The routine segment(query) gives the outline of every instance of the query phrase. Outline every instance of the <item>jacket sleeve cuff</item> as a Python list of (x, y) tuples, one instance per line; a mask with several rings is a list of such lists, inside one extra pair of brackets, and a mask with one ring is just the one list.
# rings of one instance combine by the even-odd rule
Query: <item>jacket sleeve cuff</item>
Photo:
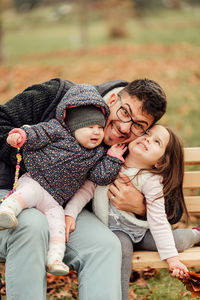
[(15, 133), (16, 133), (20, 134), (21, 138), (21, 142), (16, 146), (20, 147), (23, 146), (24, 142), (25, 144), (26, 138), (26, 133), (23, 129), (19, 128), (16, 128), (12, 129), (9, 133), (9, 135)]

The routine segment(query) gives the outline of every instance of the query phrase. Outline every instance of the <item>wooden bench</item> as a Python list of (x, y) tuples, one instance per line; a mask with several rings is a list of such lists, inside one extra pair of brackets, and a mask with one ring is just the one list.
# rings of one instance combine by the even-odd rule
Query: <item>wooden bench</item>
[[(200, 151), (200, 147), (194, 147), (192, 148), (184, 148), (185, 160), (184, 186), (184, 192), (186, 204), (188, 211), (192, 214), (196, 214), (196, 213), (200, 214)], [(153, 268), (168, 268), (168, 265), (165, 261), (161, 261), (158, 252), (150, 251), (135, 251), (133, 254), (133, 258), (132, 262), (133, 268), (138, 270), (143, 269), (148, 267)], [(200, 267), (200, 247), (195, 247), (188, 249), (183, 252), (179, 254), (181, 261), (188, 267)], [(194, 166), (198, 166), (189, 171), (187, 166)], [(191, 190), (191, 193), (187, 192)]]

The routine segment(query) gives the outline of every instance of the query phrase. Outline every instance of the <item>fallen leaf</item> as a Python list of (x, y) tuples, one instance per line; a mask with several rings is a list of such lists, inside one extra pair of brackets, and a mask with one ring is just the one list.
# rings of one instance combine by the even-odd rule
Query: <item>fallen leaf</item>
[(200, 273), (198, 272), (188, 272), (189, 277), (182, 279), (180, 279), (182, 283), (187, 287), (185, 288), (191, 292), (191, 296), (193, 297), (200, 296)]

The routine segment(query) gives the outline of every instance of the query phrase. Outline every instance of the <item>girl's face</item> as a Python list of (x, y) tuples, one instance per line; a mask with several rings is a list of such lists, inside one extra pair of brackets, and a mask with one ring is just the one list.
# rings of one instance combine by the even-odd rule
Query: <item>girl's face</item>
[(104, 137), (103, 127), (97, 124), (86, 127), (80, 128), (76, 130), (75, 131), (75, 137), (81, 146), (82, 146), (88, 149), (92, 149), (100, 145)]
[(164, 155), (167, 145), (169, 141), (169, 133), (166, 128), (160, 125), (154, 125), (148, 132), (148, 133), (138, 138), (130, 143), (128, 147), (129, 151), (129, 153), (127, 157), (128, 161), (127, 167), (128, 166), (133, 163), (132, 167), (143, 168), (149, 169), (156, 165), (159, 159)]

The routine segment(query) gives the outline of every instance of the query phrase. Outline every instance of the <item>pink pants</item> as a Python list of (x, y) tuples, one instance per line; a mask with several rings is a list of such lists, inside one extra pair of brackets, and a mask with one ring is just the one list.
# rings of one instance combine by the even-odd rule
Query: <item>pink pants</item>
[(33, 179), (32, 180), (31, 176), (27, 173), (19, 178), (18, 185), (14, 194), (19, 196), (16, 198), (20, 199), (20, 204), (22, 205), (23, 209), (28, 208), (32, 208), (34, 207), (43, 213), (47, 218), (49, 226), (50, 234), (50, 241), (56, 240), (61, 241), (65, 241), (65, 216), (63, 208), (58, 203), (45, 189), (41, 187), (39, 183)]

